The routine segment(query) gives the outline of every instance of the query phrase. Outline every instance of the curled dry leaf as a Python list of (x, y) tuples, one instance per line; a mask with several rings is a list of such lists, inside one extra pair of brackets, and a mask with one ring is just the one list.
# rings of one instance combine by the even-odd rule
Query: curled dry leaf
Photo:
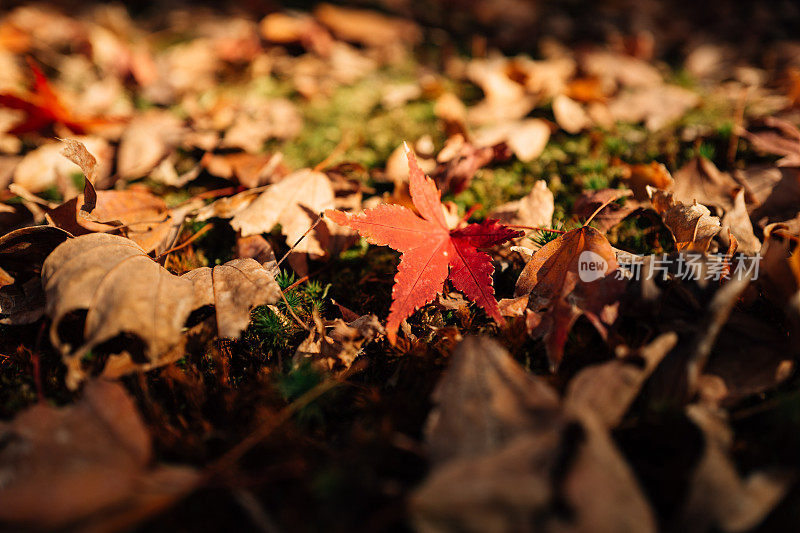
[(577, 319), (583, 314), (597, 327), (602, 336), (605, 332), (603, 324), (613, 321), (613, 308), (620, 295), (625, 282), (607, 275), (617, 268), (616, 256), (608, 240), (595, 228), (584, 226), (565, 233), (536, 251), (521, 273), (516, 283), (515, 297), (530, 295), (528, 307), (538, 316), (531, 333), (536, 336), (544, 336), (552, 369), (556, 370), (561, 361), (568, 333)]
[[(130, 349), (139, 350), (148, 363), (155, 364), (180, 340), (183, 326), (192, 310), (194, 291), (191, 281), (174, 276), (146, 255), (143, 249), (131, 240), (118, 236), (100, 233), (75, 237), (58, 246), (45, 260), (42, 270), (42, 282), (47, 299), (46, 313), (51, 317), (50, 337), (54, 346), (61, 351), (68, 369), (67, 384), (74, 389), (85, 376), (80, 360), (95, 347), (118, 336), (133, 335), (141, 342)], [(85, 325), (82, 332), (68, 331), (61, 327), (66, 317), (72, 313), (86, 311)]]
[(70, 234), (60, 229), (48, 226), (33, 226), (16, 230), (0, 237), (0, 324), (25, 324), (35, 322), (44, 312), (45, 299), (40, 277), (43, 261), (54, 249), (70, 237)]
[(324, 322), (315, 310), (314, 315), (314, 328), (309, 332), (309, 336), (299, 345), (295, 353), (295, 360), (310, 358), (319, 363), (328, 371), (340, 368), (346, 369), (350, 367), (360, 352), (363, 345), (372, 341), (380, 335), (385, 334), (385, 330), (375, 315), (364, 315), (347, 322), (341, 319)]
[(191, 491), (200, 478), (193, 469), (152, 465), (153, 454), (150, 436), (131, 399), (120, 384), (103, 381), (87, 383), (81, 400), (75, 405), (57, 408), (41, 403), (21, 412), (12, 422), (0, 422), (0, 440), (5, 444), (0, 451), (0, 468), (4, 481), (0, 489), (0, 519), (7, 527), (45, 529), (108, 530), (103, 525), (105, 518), (112, 524), (123, 515), (134, 515), (140, 520), (156, 512)]
[(181, 277), (191, 281), (195, 290), (193, 309), (213, 305), (215, 309), (218, 336), (225, 338), (238, 338), (249, 322), (251, 309), (257, 306), (276, 303), (280, 298), (280, 288), (273, 275), (254, 259), (245, 258), (232, 260), (222, 265), (218, 265), (212, 268), (206, 267), (196, 268)]
[(764, 124), (769, 129), (755, 133), (744, 130), (739, 132), (751, 143), (756, 150), (770, 154), (778, 155), (782, 157), (777, 163), (778, 166), (787, 167), (800, 167), (800, 131), (792, 122), (775, 117), (768, 117), (764, 119)]
[(667, 193), (663, 191), (649, 188), (652, 204), (655, 210), (662, 218), (665, 224), (672, 234), (678, 251), (691, 251), (705, 253), (708, 249), (712, 240), (721, 230), (721, 225), (718, 217), (712, 216), (708, 208), (700, 204), (695, 203), (688, 205), (674, 199), (672, 193)]

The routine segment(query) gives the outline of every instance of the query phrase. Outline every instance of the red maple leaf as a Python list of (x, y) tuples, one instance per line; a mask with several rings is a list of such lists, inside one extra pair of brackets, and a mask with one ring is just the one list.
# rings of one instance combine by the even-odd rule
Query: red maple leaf
[(400, 322), (421, 307), (430, 302), (443, 290), (445, 281), (449, 278), (455, 288), (481, 307), (500, 324), (504, 323), (494, 296), (492, 281), (493, 268), (489, 255), (477, 250), (502, 243), (521, 234), (491, 219), (459, 229), (450, 229), (446, 223), (439, 191), (433, 181), (422, 172), (413, 153), (406, 147), (409, 169), (409, 188), (414, 205), (421, 217), (404, 206), (384, 204), (356, 215), (328, 209), (325, 215), (335, 222), (355, 229), (372, 244), (388, 246), (402, 253), (392, 293), (393, 299), (387, 323), (388, 338), (394, 345)]
[(33, 75), (34, 82), (29, 94), (21, 96), (8, 93), (0, 93), (0, 107), (4, 107), (23, 111), (26, 115), (25, 119), (6, 133), (17, 135), (36, 131), (40, 132), (45, 128), (57, 123), (62, 124), (77, 134), (82, 134), (92, 127), (112, 123), (114, 119), (98, 119), (77, 118), (66, 108), (46, 77), (33, 60), (29, 58), (28, 63)]

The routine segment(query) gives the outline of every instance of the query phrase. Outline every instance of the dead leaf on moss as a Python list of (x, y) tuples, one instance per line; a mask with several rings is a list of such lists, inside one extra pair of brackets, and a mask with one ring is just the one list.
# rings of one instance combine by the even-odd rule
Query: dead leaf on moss
[(681, 118), (685, 113), (699, 104), (700, 98), (698, 94), (678, 86), (670, 85), (664, 85), (633, 90), (625, 92), (615, 98), (609, 105), (609, 111), (616, 121), (635, 123), (643, 122), (648, 130), (656, 131)]
[[(32, 193), (39, 193), (54, 185), (67, 198), (74, 197), (79, 191), (72, 179), (72, 175), (82, 170), (76, 163), (64, 157), (61, 152), (64, 146), (62, 142), (51, 142), (43, 145), (26, 154), (16, 167), (14, 171), (14, 182)], [(80, 142), (97, 158), (98, 164), (93, 175), (95, 185), (100, 186), (106, 181), (110, 174), (112, 164), (113, 150), (107, 141), (98, 137), (73, 137), (72, 141)]]
[(191, 281), (194, 287), (195, 295), (192, 308), (196, 309), (205, 306), (214, 306), (215, 310), (218, 336), (225, 338), (237, 339), (250, 321), (250, 311), (257, 306), (277, 303), (280, 298), (280, 289), (272, 274), (254, 259), (234, 259), (222, 265), (218, 265), (212, 268), (203, 267), (192, 270), (180, 277)]
[[(147, 361), (154, 363), (180, 340), (183, 325), (192, 310), (194, 291), (191, 282), (173, 275), (147, 256), (145, 252), (131, 240), (120, 236), (97, 233), (71, 239), (60, 245), (47, 257), (42, 268), (42, 282), (47, 298), (46, 312), (51, 318), (50, 335), (53, 345), (60, 350), (68, 370), (67, 383), (73, 390), (86, 376), (81, 359), (100, 344), (122, 335), (134, 335), (142, 344), (130, 346), (129, 350), (139, 350)], [(60, 326), (69, 314), (86, 311), (85, 325), (82, 332), (65, 330)]]
[(636, 201), (649, 201), (649, 196), (646, 190), (648, 186), (663, 190), (670, 189), (675, 182), (669, 172), (663, 164), (654, 161), (649, 164), (641, 164), (629, 165), (623, 162), (616, 162), (617, 165), (622, 167), (623, 173), (621, 177), (629, 186), (633, 190)]
[(153, 455), (151, 439), (134, 403), (121, 385), (104, 381), (94, 381), (86, 386), (81, 400), (75, 405), (59, 408), (38, 404), (22, 412), (12, 422), (0, 422), (0, 439), (5, 444), (0, 451), (0, 469), (4, 482), (0, 488), (0, 519), (7, 525), (15, 528), (56, 529), (69, 528), (102, 530), (102, 524), (112, 524), (124, 515), (135, 514), (140, 520), (175, 502), (194, 488), (200, 477), (192, 468), (152, 465)]
[(363, 345), (372, 341), (385, 334), (385, 329), (375, 315), (364, 315), (347, 322), (341, 319), (325, 322), (315, 310), (314, 317), (314, 326), (307, 337), (298, 347), (294, 355), (295, 362), (299, 362), (303, 359), (309, 358), (329, 371), (336, 369), (346, 369), (351, 366), (361, 351)]

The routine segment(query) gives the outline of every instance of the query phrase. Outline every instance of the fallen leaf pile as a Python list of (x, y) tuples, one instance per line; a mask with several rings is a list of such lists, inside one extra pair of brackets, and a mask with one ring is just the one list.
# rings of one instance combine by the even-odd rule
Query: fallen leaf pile
[(179, 530), (501, 532), (795, 531), (800, 494), (800, 42), (800, 15), (793, 3), (688, 2), (567, 2), (381, 1), (297, 4), (157, 2), (60, 2), (11, 2), (0, 14), (0, 531)]

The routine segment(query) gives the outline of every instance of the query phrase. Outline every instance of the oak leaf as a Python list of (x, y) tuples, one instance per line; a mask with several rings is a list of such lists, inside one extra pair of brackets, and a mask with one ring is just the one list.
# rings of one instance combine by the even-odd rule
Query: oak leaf
[(492, 220), (451, 230), (446, 223), (439, 191), (433, 181), (424, 175), (411, 151), (406, 149), (410, 170), (409, 181), (411, 196), (419, 215), (400, 205), (384, 205), (356, 214), (328, 210), (325, 215), (337, 223), (355, 229), (371, 243), (388, 246), (402, 253), (392, 293), (392, 303), (387, 325), (387, 337), (394, 344), (400, 323), (417, 309), (431, 302), (444, 288), (445, 281), (449, 278), (455, 287), (476, 303), (500, 324), (504, 323), (494, 296), (492, 281), (493, 268), (489, 256), (477, 250), (500, 244), (521, 234)]
[[(85, 376), (81, 359), (95, 347), (118, 336), (132, 335), (140, 339), (144, 358), (152, 364), (161, 362), (161, 357), (180, 341), (183, 326), (192, 310), (194, 291), (191, 281), (173, 275), (149, 257), (136, 243), (123, 237), (101, 233), (97, 233), (69, 239), (54, 250), (44, 262), (42, 269), (42, 282), (47, 299), (46, 312), (52, 319), (50, 334), (53, 345), (60, 350), (68, 368), (67, 385), (74, 389)], [(86, 310), (86, 316), (82, 335), (60, 328), (68, 314)]]

